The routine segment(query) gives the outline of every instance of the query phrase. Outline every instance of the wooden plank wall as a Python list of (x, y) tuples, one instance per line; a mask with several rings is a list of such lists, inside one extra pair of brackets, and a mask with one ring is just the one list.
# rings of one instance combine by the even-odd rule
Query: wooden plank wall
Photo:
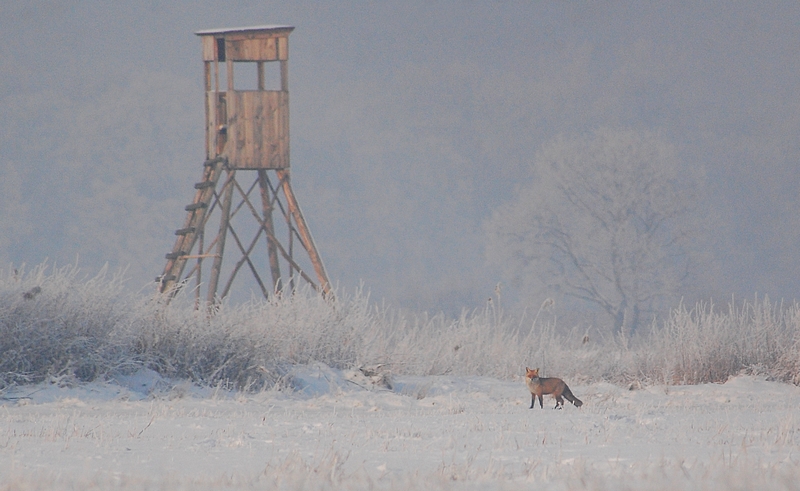
[(235, 61), (274, 61), (278, 59), (277, 43), (275, 38), (257, 39), (232, 39), (229, 37), (227, 41), (226, 50), (226, 56)]
[[(288, 60), (288, 36), (263, 37), (252, 34), (228, 34), (224, 36), (226, 57), (234, 61), (269, 61)], [(217, 36), (202, 36), (202, 54), (204, 62), (217, 60), (217, 49), (216, 44)]]
[(228, 108), (229, 113), (227, 133), (228, 140), (225, 150), (230, 165), (237, 169), (283, 169), (289, 167), (289, 156), (288, 93), (281, 91), (235, 91)]
[[(213, 158), (223, 152), (227, 157), (229, 166), (238, 169), (285, 169), (289, 167), (289, 114), (287, 62), (288, 58), (288, 34), (266, 36), (262, 33), (226, 33), (221, 36), (209, 35), (202, 38), (203, 59), (207, 62), (205, 70), (205, 80), (207, 93), (206, 104), (207, 158)], [(281, 91), (249, 90), (234, 90), (233, 62), (257, 62), (259, 89), (263, 88), (263, 63), (278, 61), (281, 65)], [(220, 86), (218, 65), (224, 63), (227, 79), (225, 90)], [(224, 54), (218, 48), (218, 43), (224, 43)], [(220, 133), (220, 127), (225, 127), (225, 133)], [(224, 56), (225, 60), (217, 59)]]

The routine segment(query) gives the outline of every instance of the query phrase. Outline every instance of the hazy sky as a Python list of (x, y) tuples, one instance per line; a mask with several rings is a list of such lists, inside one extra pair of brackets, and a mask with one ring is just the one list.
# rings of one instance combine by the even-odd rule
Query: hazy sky
[(529, 178), (536, 151), (559, 134), (577, 135), (601, 126), (654, 130), (677, 147), (688, 176), (703, 176), (702, 212), (708, 224), (701, 239), (707, 254), (700, 287), (686, 296), (797, 298), (800, 277), (800, 2), (481, 2), (477, 1), (327, 2), (187, 2), (21, 1), (0, 5), (0, 97), (4, 123), (0, 127), (0, 258), (3, 264), (78, 263), (89, 273), (108, 263), (114, 268), (128, 265), (131, 289), (140, 289), (160, 273), (200, 174), (203, 155), (202, 63), (197, 29), (285, 23), (297, 27), (289, 38), (293, 185), (332, 280), (348, 290), (362, 282), (374, 297), (404, 308), (453, 311), (481, 306), (502, 277), (485, 263), (483, 222)]

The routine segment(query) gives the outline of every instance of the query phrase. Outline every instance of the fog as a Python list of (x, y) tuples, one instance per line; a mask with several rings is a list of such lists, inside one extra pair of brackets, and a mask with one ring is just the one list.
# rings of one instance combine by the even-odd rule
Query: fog
[(452, 312), (482, 307), (499, 282), (511, 306), (537, 308), (545, 298), (527, 298), (485, 259), (485, 221), (529, 180), (536, 153), (556, 136), (585, 134), (601, 126), (655, 131), (676, 148), (686, 175), (701, 183), (699, 210), (705, 225), (696, 245), (705, 253), (695, 283), (686, 287), (686, 299), (766, 296), (795, 300), (800, 282), (797, 254), (800, 246), (800, 55), (800, 6), (795, 2), (581, 3), (439, 1), (435, 2), (227, 2), (65, 2), (20, 2), (0, 6), (0, 174), (0, 265), (77, 264), (85, 271), (126, 268), (130, 290), (151, 289), (181, 224), (204, 158), (202, 67), (197, 29), (285, 23), (296, 27), (290, 37), (291, 149), (293, 185), (332, 282), (348, 290), (363, 284), (374, 298), (405, 309)]

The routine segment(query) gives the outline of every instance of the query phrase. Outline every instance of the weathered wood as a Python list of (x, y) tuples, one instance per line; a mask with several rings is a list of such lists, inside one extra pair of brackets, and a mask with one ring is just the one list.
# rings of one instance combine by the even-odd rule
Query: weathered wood
[(202, 57), (203, 61), (209, 62), (215, 60), (217, 56), (216, 43), (216, 38), (212, 36), (201, 36), (202, 48)]
[[(211, 68), (212, 62), (205, 59), (205, 39), (204, 41), (203, 47), (204, 53), (204, 76), (204, 90), (208, 93), (212, 89)], [(211, 115), (208, 98), (204, 98), (204, 109), (205, 121), (209, 121)], [(205, 133), (205, 147), (206, 151), (210, 148), (209, 135), (207, 130)]]
[[(289, 288), (293, 289), (295, 274), (323, 293), (330, 294), (330, 283), (290, 184), (289, 163), (288, 35), (294, 28), (286, 26), (257, 26), (249, 28), (219, 29), (197, 32), (201, 36), (205, 95), (206, 154), (202, 179), (194, 185), (196, 191), (194, 201), (186, 207), (187, 214), (183, 228), (176, 230), (176, 241), (161, 278), (161, 291), (175, 292), (174, 287), (186, 284), (191, 277), (195, 278), (196, 304), (201, 307), (201, 287), (207, 288), (205, 304), (210, 306), (228, 294), (246, 264), (265, 297), (286, 287), (282, 282), (281, 261), (287, 261), (289, 274)], [(237, 62), (256, 63), (257, 90), (236, 90)], [(253, 260), (257, 244), (261, 241), (262, 233), (266, 238), (272, 285), (267, 285)], [(225, 240), (230, 235), (241, 255), (232, 267), (222, 289), (218, 291), (222, 278), (224, 252), (231, 247)], [(258, 226), (252, 238), (240, 236), (238, 229), (242, 219), (233, 219), (245, 205), (250, 211)], [(278, 62), (280, 66), (280, 90), (265, 90), (265, 63)], [(295, 261), (295, 239), (308, 254), (319, 284)], [(287, 242), (281, 242), (276, 235), (273, 214), (278, 209), (286, 219)], [(256, 180), (245, 190), (236, 180), (237, 171), (257, 170)], [(205, 228), (219, 218), (217, 234), (208, 244), (205, 240)], [(257, 209), (251, 196), (256, 186), (260, 188), (261, 206)], [(277, 187), (269, 180), (268, 171), (278, 171)], [(223, 170), (228, 171), (225, 184), (218, 183)], [(195, 261), (186, 276), (182, 276), (189, 260)], [(210, 277), (206, 285), (201, 281), (205, 268)], [(243, 198), (235, 204), (233, 195), (238, 192)], [(210, 268), (205, 259), (212, 259)]]
[(207, 204), (203, 202), (197, 202), (185, 206), (185, 211), (194, 211), (202, 208), (206, 208)]
[(284, 36), (277, 39), (278, 45), (278, 56), (277, 56), (279, 60), (288, 60), (288, 36)]
[[(295, 270), (310, 284), (319, 291), (320, 287), (312, 280), (294, 260), (291, 249), (292, 245), (292, 237), (290, 233), (289, 240), (290, 248), (288, 252), (286, 250), (276, 238), (272, 229), (266, 225), (266, 221), (262, 220), (255, 208), (249, 200), (244, 192), (241, 193), (244, 197), (243, 203), (246, 204), (257, 221), (261, 222), (261, 228), (253, 242), (255, 242), (262, 231), (266, 233), (269, 243), (278, 250), (290, 266), (290, 278)], [(291, 223), (292, 215), (288, 213), (285, 213), (290, 230), (294, 228)], [(294, 289), (293, 279), (290, 280), (290, 289)], [(266, 171), (259, 171), (259, 174), (263, 174), (266, 178)], [(324, 293), (328, 294), (330, 290), (323, 290)], [(259, 179), (259, 184), (265, 181)], [(327, 284), (327, 278), (325, 282), (320, 284)], [(237, 187), (242, 191), (238, 184)]]
[[(320, 288), (308, 274), (304, 272), (302, 268), (295, 262), (291, 254), (286, 251), (286, 250), (274, 235), (268, 235), (269, 240), (273, 242), (285, 260), (291, 265), (293, 269), (297, 271), (305, 281), (311, 285), (315, 290), (320, 291)], [(321, 292), (326, 293), (326, 291), (324, 290)]]
[(218, 157), (211, 159), (209, 159), (204, 162), (204, 166), (211, 166), (218, 163), (223, 162), (224, 162), (225, 158), (226, 157), (219, 156)]
[(289, 139), (288, 93), (281, 91), (235, 91), (228, 94), (227, 139), (230, 143), (226, 150), (229, 166), (236, 169), (283, 169), (289, 167)]
[(289, 170), (276, 170), (281, 181), (289, 209), (295, 221), (295, 223), (304, 247), (308, 253), (320, 283), (320, 287), (325, 294), (329, 294), (331, 286), (323, 264), (317, 250), (310, 232), (291, 188)]
[[(295, 29), (290, 26), (254, 26), (256, 27), (204, 30), (195, 33), (201, 37), (203, 61), (225, 61), (230, 58), (236, 61), (272, 61), (278, 59), (288, 59), (288, 35)], [(224, 50), (219, 48), (220, 41), (224, 41)]]
[(234, 65), (233, 60), (227, 57), (226, 63), (227, 85), (227, 90), (228, 94), (233, 93), (235, 89), (234, 80)]
[[(196, 260), (194, 269), (195, 283), (195, 309), (199, 309), (201, 302), (202, 269), (203, 259), (205, 259), (201, 257)], [(204, 255), (204, 225), (198, 233), (198, 247), (199, 255)], [(190, 273), (190, 278), (193, 273)]]
[[(288, 87), (288, 60), (280, 60), (280, 65), (281, 90), (288, 93), (289, 88)], [(288, 106), (288, 100), (287, 102), (287, 108)]]
[[(296, 228), (295, 228), (292, 220), (291, 213), (287, 211), (284, 215), (288, 232), (288, 253), (290, 257), (294, 258), (294, 238), (296, 234)], [(294, 280), (294, 276), (295, 268), (290, 264), (289, 274), (290, 280), (290, 290), (293, 290), (295, 287)]]
[(263, 224), (267, 237), (267, 246), (268, 256), (273, 282), (273, 288), (277, 291), (282, 290), (280, 267), (277, 249), (273, 241), (269, 239), (270, 236), (274, 237), (274, 227), (272, 215), (273, 208), (267, 174), (266, 170), (258, 170), (258, 178), (262, 202)]
[(246, 262), (250, 268), (256, 281), (260, 288), (264, 297), (268, 298), (269, 294), (255, 266), (251, 261), (249, 256), (259, 239), (261, 230), (251, 242), (250, 246), (246, 250), (241, 241), (233, 228), (229, 222), (229, 232), (239, 248), (243, 255), (234, 267), (221, 295), (221, 299), (227, 296), (235, 277), (242, 265)]
[[(214, 85), (213, 89), (216, 93), (220, 91), (219, 66), (220, 60), (215, 58), (213, 63), (214, 67)], [(215, 47), (218, 43), (215, 39)], [(224, 40), (222, 45), (224, 46)]]
[(237, 62), (248, 61), (274, 61), (279, 59), (277, 43), (281, 38), (248, 38), (244, 36), (239, 36), (227, 35), (226, 54), (227, 58)]
[(206, 140), (208, 146), (206, 150), (207, 156), (211, 161), (213, 157), (222, 155), (227, 141), (227, 126), (228, 122), (227, 99), (227, 93), (212, 91), (207, 93), (207, 102), (209, 109), (209, 114), (206, 121), (206, 129), (207, 135)]
[[(162, 293), (171, 291), (180, 277), (186, 264), (186, 258), (177, 253), (175, 258), (168, 258), (160, 283), (159, 289)], [(187, 216), (182, 229), (194, 228), (201, 231), (205, 220), (208, 206), (187, 212)], [(177, 236), (173, 249), (173, 253), (186, 252), (191, 251), (197, 238), (197, 232)], [(220, 174), (224, 160), (218, 160), (211, 165), (204, 165), (203, 172), (203, 180), (216, 183)], [(195, 194), (194, 203), (203, 203), (208, 204), (214, 196), (214, 187), (198, 190)]]
[(227, 181), (223, 190), (224, 195), (221, 214), (220, 226), (217, 243), (217, 255), (213, 262), (210, 273), (209, 286), (207, 298), (207, 304), (215, 304), (217, 300), (216, 293), (220, 275), (225, 244), (225, 240), (229, 226), (230, 214), (234, 187), (233, 182), (236, 170), (231, 170)]

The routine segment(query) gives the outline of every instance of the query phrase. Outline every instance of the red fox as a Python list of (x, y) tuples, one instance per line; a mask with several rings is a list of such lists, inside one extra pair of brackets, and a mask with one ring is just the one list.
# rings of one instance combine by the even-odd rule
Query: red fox
[(563, 380), (559, 378), (539, 378), (539, 368), (532, 370), (526, 367), (526, 374), (525, 378), (527, 386), (532, 395), (532, 399), (530, 409), (534, 408), (536, 398), (538, 397), (540, 408), (543, 408), (543, 394), (552, 394), (556, 400), (556, 404), (555, 409), (563, 408), (564, 402), (562, 396), (571, 402), (577, 407), (582, 406), (582, 401), (576, 398)]

